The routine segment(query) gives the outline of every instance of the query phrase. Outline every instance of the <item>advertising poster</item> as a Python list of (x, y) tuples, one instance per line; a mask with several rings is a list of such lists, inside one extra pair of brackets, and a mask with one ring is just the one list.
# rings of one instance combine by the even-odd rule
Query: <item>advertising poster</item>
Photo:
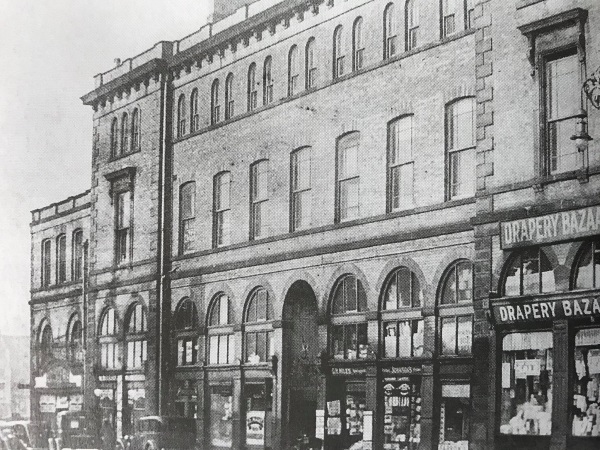
[(246, 424), (246, 444), (260, 446), (264, 445), (265, 439), (265, 411), (250, 411), (247, 413)]

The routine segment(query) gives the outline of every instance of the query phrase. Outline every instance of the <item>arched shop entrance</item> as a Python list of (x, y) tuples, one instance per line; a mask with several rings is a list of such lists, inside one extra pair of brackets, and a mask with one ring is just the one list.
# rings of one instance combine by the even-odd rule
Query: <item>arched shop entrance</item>
[(313, 437), (315, 430), (315, 412), (317, 408), (317, 389), (319, 377), (319, 372), (317, 312), (317, 304), (315, 295), (309, 284), (304, 281), (297, 281), (291, 287), (286, 296), (283, 309), (283, 349), (282, 353), (283, 393), (283, 418), (284, 428), (282, 433), (284, 446), (291, 444), (303, 433)]

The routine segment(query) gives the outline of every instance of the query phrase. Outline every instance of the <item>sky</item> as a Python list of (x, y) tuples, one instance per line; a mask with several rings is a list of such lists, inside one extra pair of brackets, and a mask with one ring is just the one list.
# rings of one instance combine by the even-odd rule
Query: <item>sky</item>
[(0, 75), (0, 334), (29, 334), (30, 246), (30, 211), (88, 190), (91, 178), (92, 108), (82, 104), (80, 97), (94, 88), (93, 75), (113, 68), (115, 58), (125, 59), (143, 52), (159, 41), (179, 39), (199, 29), (206, 22), (212, 0), (0, 0), (0, 55), (3, 61)]

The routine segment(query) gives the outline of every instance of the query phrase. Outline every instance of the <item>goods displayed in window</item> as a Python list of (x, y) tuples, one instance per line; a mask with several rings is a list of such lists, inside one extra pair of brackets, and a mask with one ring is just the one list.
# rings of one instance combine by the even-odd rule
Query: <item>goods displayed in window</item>
[(510, 435), (551, 435), (552, 389), (553, 378), (552, 365), (553, 361), (552, 344), (552, 332), (509, 333), (503, 340), (502, 364), (501, 416), (500, 433)]
[(383, 391), (384, 399), (384, 450), (415, 450), (419, 447), (421, 431), (420, 427), (421, 413), (421, 398), (420, 387), (421, 381), (420, 377), (396, 377), (384, 379)]
[(210, 441), (213, 448), (232, 448), (232, 434), (233, 428), (232, 423), (233, 401), (233, 396), (232, 387), (228, 385), (226, 386), (212, 386), (210, 396)]
[(354, 443), (362, 440), (364, 431), (364, 420), (366, 405), (366, 384), (362, 381), (347, 381), (345, 382), (338, 382), (337, 386), (332, 387), (333, 393), (332, 399), (327, 402), (327, 434), (330, 436), (339, 436), (339, 440), (336, 441), (337, 448), (348, 448)]
[(572, 436), (600, 436), (600, 328), (578, 330), (575, 340), (574, 371), (575, 369), (573, 401)]

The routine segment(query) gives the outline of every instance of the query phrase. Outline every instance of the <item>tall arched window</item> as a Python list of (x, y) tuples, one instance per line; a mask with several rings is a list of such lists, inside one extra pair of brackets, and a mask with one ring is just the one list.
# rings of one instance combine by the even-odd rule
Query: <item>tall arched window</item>
[(288, 96), (293, 96), (298, 92), (299, 84), (299, 78), (298, 47), (294, 44), (290, 49), (288, 56)]
[(272, 354), (272, 333), (273, 329), (270, 321), (273, 320), (273, 312), (270, 298), (267, 290), (261, 287), (254, 290), (247, 301), (244, 319), (245, 357), (245, 361), (252, 364), (261, 363), (268, 361)]
[(235, 350), (235, 341), (233, 331), (231, 304), (227, 295), (220, 293), (212, 301), (209, 309), (208, 320), (208, 360), (209, 364), (231, 364), (234, 362)]
[(360, 132), (351, 132), (338, 139), (337, 146), (336, 194), (336, 221), (341, 222), (358, 218), (360, 201), (359, 192), (360, 183), (359, 162), (359, 156)]
[(316, 42), (314, 37), (311, 37), (307, 42), (305, 52), (305, 86), (307, 90), (316, 86), (317, 68), (316, 64), (315, 43)]
[(588, 289), (600, 287), (600, 240), (596, 240), (585, 242), (576, 261), (572, 286), (575, 289)]
[(68, 341), (68, 358), (71, 363), (79, 363), (83, 362), (82, 343), (82, 325), (78, 315), (74, 314), (71, 318), (69, 323), (67, 339)]
[(231, 119), (234, 115), (234, 106), (233, 89), (233, 85), (234, 77), (233, 73), (229, 73), (226, 78), (225, 89), (225, 120)]
[(126, 154), (130, 151), (129, 144), (129, 118), (127, 113), (123, 113), (122, 117), (121, 126), (121, 154)]
[(83, 240), (83, 231), (80, 229), (78, 229), (73, 232), (72, 243), (72, 281), (80, 281), (83, 276), (84, 255)]
[(333, 37), (333, 78), (335, 79), (342, 76), (344, 73), (344, 65), (343, 42), (343, 29), (342, 25), (338, 25), (335, 30)]
[(147, 343), (146, 336), (147, 328), (146, 315), (143, 307), (141, 303), (136, 303), (129, 308), (126, 332), (127, 352), (127, 369), (141, 369), (147, 359)]
[(406, 5), (405, 21), (406, 23), (406, 51), (416, 48), (418, 44), (419, 15), (418, 0), (407, 0)]
[[(423, 341), (424, 323), (420, 309), (415, 309), (421, 307), (423, 302), (423, 294), (417, 275), (406, 267), (400, 267), (390, 274), (384, 288), (382, 303), (382, 316), (384, 339), (384, 356), (390, 358), (422, 356), (423, 351)], [(397, 312), (404, 309), (413, 309), (410, 313), (402, 313), (400, 318)]]
[(364, 57), (363, 29), (363, 21), (362, 17), (358, 17), (354, 22), (353, 26), (352, 41), (352, 65), (353, 71), (359, 70), (363, 67)]
[(53, 357), (53, 337), (52, 330), (48, 322), (44, 321), (40, 328), (39, 339), (39, 346), (38, 363), (40, 367), (45, 366)]
[(111, 138), (110, 143), (111, 157), (115, 157), (119, 155), (119, 129), (118, 120), (115, 116), (112, 121), (111, 126)]
[(140, 120), (140, 112), (138, 108), (135, 108), (132, 114), (132, 122), (131, 137), (132, 141), (131, 150), (134, 151), (138, 151), (140, 148), (141, 137)]
[(365, 313), (367, 309), (367, 302), (366, 293), (360, 280), (352, 274), (346, 274), (339, 279), (334, 288), (331, 301), (330, 336), (330, 353), (336, 359), (363, 359), (369, 356), (368, 348), (367, 325)]
[(195, 218), (196, 196), (196, 185), (194, 181), (183, 184), (180, 188), (180, 209), (179, 213), (180, 217), (180, 225), (179, 229), (180, 237), (180, 243), (179, 248), (180, 254), (188, 253), (194, 250), (195, 238)]
[(257, 92), (258, 94), (256, 75), (256, 63), (252, 63), (249, 68), (248, 73), (248, 78), (247, 93), (248, 99), (247, 101), (248, 105), (247, 110), (251, 111), (257, 108)]
[(181, 137), (185, 135), (186, 131), (186, 106), (185, 95), (181, 94), (178, 100), (178, 104), (177, 111), (178, 111), (177, 118), (177, 137)]
[(548, 258), (540, 246), (517, 251), (512, 255), (505, 267), (502, 285), (502, 292), (504, 296), (516, 296), (530, 294), (536, 294), (555, 291), (555, 281), (553, 268)]
[(119, 368), (118, 339), (118, 333), (115, 309), (110, 307), (105, 309), (101, 317), (99, 333), (100, 359), (100, 366), (104, 369), (110, 370)]
[(182, 366), (193, 365), (198, 363), (197, 309), (195, 303), (190, 299), (186, 297), (180, 301), (175, 312), (174, 323), (175, 332), (177, 337), (177, 365)]
[(220, 99), (219, 90), (220, 88), (218, 79), (215, 79), (212, 84), (211, 91), (211, 124), (217, 124), (220, 120), (220, 103), (219, 105)]
[(196, 88), (192, 90), (190, 98), (190, 132), (194, 132), (199, 130), (199, 120), (198, 97), (198, 89)]
[(384, 59), (387, 59), (395, 55), (397, 51), (397, 32), (395, 12), (395, 6), (393, 3), (389, 3), (386, 7), (384, 11)]
[(263, 104), (267, 105), (273, 102), (273, 89), (272, 66), (272, 60), (271, 56), (267, 56), (264, 63), (263, 72)]
[(440, 316), (441, 344), (440, 355), (467, 355), (471, 354), (473, 311), (472, 305), (473, 299), (473, 280), (472, 263), (467, 260), (458, 260), (449, 266), (443, 278), (439, 292), (439, 305), (443, 307), (437, 309)]
[(57, 237), (56, 254), (56, 260), (57, 274), (56, 272), (57, 279), (57, 283), (62, 283), (66, 281), (66, 269), (67, 265), (66, 258), (66, 234), (62, 234)]

